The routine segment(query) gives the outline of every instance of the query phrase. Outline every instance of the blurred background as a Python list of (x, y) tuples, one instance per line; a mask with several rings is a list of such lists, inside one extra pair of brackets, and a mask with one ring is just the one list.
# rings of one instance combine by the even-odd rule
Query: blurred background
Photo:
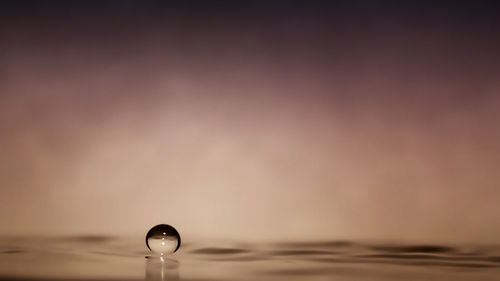
[(144, 235), (153, 224), (170, 223), (189, 239), (224, 239), (258, 241), (357, 239), (434, 242), (500, 242), (500, 172), (500, 79), (500, 48), (498, 6), (494, 1), (336, 1), (174, 1), (3, 1), (0, 5), (0, 235)]

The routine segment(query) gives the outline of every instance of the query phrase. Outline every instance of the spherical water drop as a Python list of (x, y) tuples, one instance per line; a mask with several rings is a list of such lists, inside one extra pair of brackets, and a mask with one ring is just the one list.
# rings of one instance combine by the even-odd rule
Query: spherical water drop
[(175, 228), (169, 225), (163, 224), (154, 226), (147, 234), (146, 237), (146, 245), (153, 253), (161, 255), (161, 256), (174, 253), (178, 250), (181, 244), (181, 240), (179, 234)]

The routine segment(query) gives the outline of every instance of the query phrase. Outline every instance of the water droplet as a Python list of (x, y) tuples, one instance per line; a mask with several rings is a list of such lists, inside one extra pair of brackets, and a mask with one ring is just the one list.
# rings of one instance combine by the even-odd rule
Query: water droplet
[(181, 240), (179, 234), (175, 228), (169, 225), (163, 224), (154, 226), (147, 234), (146, 237), (146, 245), (153, 253), (161, 255), (161, 256), (174, 253), (178, 250), (181, 244)]

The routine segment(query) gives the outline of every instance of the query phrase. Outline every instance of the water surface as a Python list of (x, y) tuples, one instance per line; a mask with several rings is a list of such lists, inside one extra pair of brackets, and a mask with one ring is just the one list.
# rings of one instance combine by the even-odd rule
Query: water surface
[(77, 237), (41, 238), (4, 237), (0, 239), (0, 280), (165, 280), (339, 280), (500, 280), (500, 245), (460, 245), (462, 246), (382, 243), (362, 243), (347, 241), (302, 242), (265, 244), (225, 243), (183, 244), (179, 252), (162, 260), (158, 258), (149, 257), (141, 238), (121, 238), (101, 236), (81, 236)]

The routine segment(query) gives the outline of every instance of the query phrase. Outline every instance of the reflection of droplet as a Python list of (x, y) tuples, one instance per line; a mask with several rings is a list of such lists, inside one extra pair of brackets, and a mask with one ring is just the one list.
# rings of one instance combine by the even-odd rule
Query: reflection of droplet
[(153, 253), (162, 255), (166, 254), (170, 254), (176, 252), (179, 248), (181, 243), (180, 236), (176, 229), (169, 225), (163, 224), (155, 226), (147, 233), (146, 240), (146, 244)]
[(175, 260), (161, 257), (159, 258), (149, 257), (146, 263), (146, 276), (145, 281), (176, 281), (180, 280), (178, 268), (179, 266), (179, 262)]

